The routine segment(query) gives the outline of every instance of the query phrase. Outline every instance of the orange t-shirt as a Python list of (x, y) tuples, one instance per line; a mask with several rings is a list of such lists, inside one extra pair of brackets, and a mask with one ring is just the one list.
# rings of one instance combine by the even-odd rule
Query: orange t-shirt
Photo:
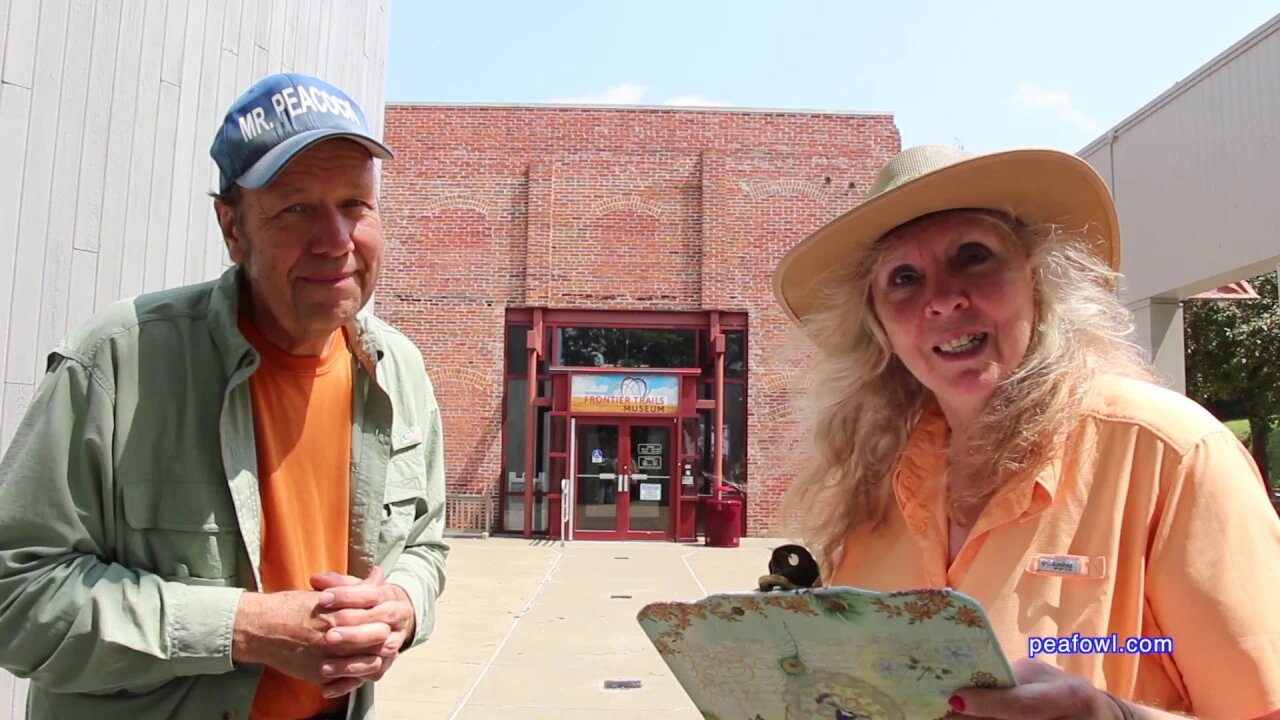
[[(1280, 617), (1269, 604), (1280, 585), (1280, 521), (1271, 507), (1252, 458), (1227, 428), (1185, 397), (1149, 384), (1112, 377), (1100, 380), (1090, 398), (1089, 419), (1077, 433), (1083, 451), (1002, 489), (987, 505), (955, 559), (948, 563), (949, 528), (942, 469), (950, 431), (936, 406), (921, 418), (892, 478), (897, 506), (881, 529), (851, 532), (830, 583), (883, 591), (949, 586), (980, 602), (1009, 661), (1030, 655), (1032, 638), (1085, 637), (1172, 638), (1173, 654), (1040, 654), (1035, 659), (1051, 663), (1125, 699), (1202, 718), (1254, 718), (1280, 708)], [(1034, 554), (1066, 554), (1088, 561), (1087, 573), (1064, 572), (1052, 563), (1033, 563)]]
[[(330, 349), (321, 357), (293, 356), (275, 347), (244, 317), (239, 328), (262, 357), (261, 365), (250, 379), (262, 511), (262, 591), (311, 590), (310, 575), (321, 571), (347, 572), (351, 451), (352, 361), (341, 330), (335, 333)], [(251, 710), (252, 720), (294, 720), (343, 709), (345, 698), (325, 699), (319, 686), (267, 668), (260, 682)]]

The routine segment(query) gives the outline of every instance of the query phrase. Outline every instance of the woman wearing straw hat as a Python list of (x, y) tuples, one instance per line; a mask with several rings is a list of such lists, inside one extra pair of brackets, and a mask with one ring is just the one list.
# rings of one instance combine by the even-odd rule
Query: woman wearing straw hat
[[(906, 149), (882, 169), (867, 201), (806, 238), (781, 261), (774, 278), (776, 298), (820, 348), (814, 385), (815, 463), (793, 485), (787, 509), (802, 518), (804, 537), (821, 562), (824, 584), (887, 590), (952, 586), (982, 603), (1019, 682), (1015, 689), (962, 689), (950, 701), (960, 714), (1001, 718), (1168, 717), (1161, 709), (1211, 718), (1280, 718), (1280, 615), (1272, 606), (1280, 586), (1280, 520), (1270, 508), (1256, 465), (1231, 432), (1193, 401), (1157, 385), (1141, 351), (1127, 339), (1132, 318), (1115, 297), (1120, 250), (1117, 216), (1105, 184), (1087, 164), (1071, 154), (1046, 150), (1019, 150), (976, 156), (940, 146)], [(1088, 645), (1114, 634), (1121, 648), (1132, 638), (1144, 638), (1126, 654)]]

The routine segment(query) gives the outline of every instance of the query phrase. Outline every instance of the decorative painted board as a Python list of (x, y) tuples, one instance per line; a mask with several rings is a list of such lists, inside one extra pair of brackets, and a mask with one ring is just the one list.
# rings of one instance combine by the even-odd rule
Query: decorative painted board
[(967, 687), (1013, 687), (1013, 675), (981, 606), (969, 597), (951, 590), (925, 590), (885, 593), (838, 587), (789, 591), (715, 594), (696, 602), (663, 602), (646, 605), (637, 616), (639, 623), (686, 692), (706, 718), (716, 720), (901, 720), (944, 717), (949, 713), (948, 699), (955, 690)]

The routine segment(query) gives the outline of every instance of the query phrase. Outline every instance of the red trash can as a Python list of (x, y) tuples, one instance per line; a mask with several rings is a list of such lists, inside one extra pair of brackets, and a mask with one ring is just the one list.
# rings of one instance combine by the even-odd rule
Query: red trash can
[(742, 501), (740, 497), (723, 497), (718, 499), (709, 497), (706, 501), (707, 512), (705, 524), (706, 534), (706, 546), (713, 547), (734, 548), (739, 546), (740, 532), (742, 521)]

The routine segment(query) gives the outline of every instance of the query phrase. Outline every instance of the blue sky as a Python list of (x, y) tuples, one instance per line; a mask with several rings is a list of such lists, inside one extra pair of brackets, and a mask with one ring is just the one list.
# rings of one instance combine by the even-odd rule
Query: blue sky
[(975, 153), (1017, 146), (1047, 146), (1075, 152), (1280, 12), (1276, 0), (1225, 0), (1193, 3), (1186, 0), (1079, 0), (1074, 2), (898, 0), (827, 2), (744, 0), (644, 0), (472, 0), (465, 2), (392, 1), (387, 101), (510, 103), (601, 102), (612, 104), (712, 104), (739, 107), (892, 112), (906, 146), (925, 143), (958, 144)]

